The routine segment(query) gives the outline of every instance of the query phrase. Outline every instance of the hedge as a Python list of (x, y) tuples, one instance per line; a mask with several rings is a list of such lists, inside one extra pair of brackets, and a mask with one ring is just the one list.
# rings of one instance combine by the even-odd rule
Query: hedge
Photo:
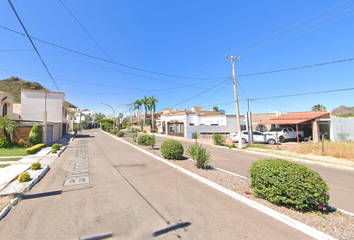
[(264, 159), (253, 163), (249, 171), (251, 175), (251, 186), (258, 197), (265, 199), (275, 204), (289, 207), (304, 211), (310, 211), (318, 209), (318, 205), (326, 206), (328, 205), (329, 197), (328, 193), (329, 189), (326, 183), (317, 172), (311, 170), (305, 166), (299, 164), (278, 159)]
[(46, 146), (46, 144), (44, 143), (40, 143), (42, 144), (37, 144), (27, 149), (26, 150), (26, 154), (32, 154), (38, 151)]
[(161, 146), (161, 152), (164, 158), (169, 159), (174, 159), (179, 160), (177, 159), (182, 159), (183, 151), (184, 153), (183, 145), (179, 142), (175, 140), (168, 140), (164, 142), (163, 142)]

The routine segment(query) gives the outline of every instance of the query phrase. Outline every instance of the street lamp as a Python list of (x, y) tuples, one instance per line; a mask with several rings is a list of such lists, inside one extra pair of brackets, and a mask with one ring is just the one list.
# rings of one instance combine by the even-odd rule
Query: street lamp
[[(111, 105), (104, 103), (101, 102), (100, 104), (103, 104), (109, 106), (113, 111), (114, 117), (115, 119), (115, 112), (119, 107), (125, 105), (129, 105), (127, 104), (122, 104), (118, 106), (114, 109), (113, 108)], [(114, 125), (115, 121), (113, 121), (113, 129), (116, 127), (114, 126), (115, 124)]]

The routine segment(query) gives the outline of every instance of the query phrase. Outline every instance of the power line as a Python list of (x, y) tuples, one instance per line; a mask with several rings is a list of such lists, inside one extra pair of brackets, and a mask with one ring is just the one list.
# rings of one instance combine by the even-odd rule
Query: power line
[(284, 95), (276, 96), (266, 97), (250, 99), (250, 101), (260, 100), (269, 99), (280, 98), (289, 97), (298, 96), (309, 95), (316, 94), (327, 93), (336, 92), (345, 91), (354, 90), (354, 87), (352, 88), (339, 89), (323, 91), (314, 92), (302, 93), (294, 94)]
[[(259, 49), (256, 48), (258, 48), (264, 45), (274, 41), (290, 34), (299, 31), (297, 30), (283, 36), (273, 40), (261, 45), (260, 46), (249, 50), (239, 55), (245, 56), (252, 53), (263, 49), (274, 45), (279, 43), (285, 41), (303, 34), (319, 28), (327, 25), (342, 19), (350, 16), (354, 14), (354, 13), (350, 13), (352, 14), (349, 14), (331, 21), (313, 28), (310, 29), (300, 33), (287, 38), (279, 41), (272, 44), (270, 44)], [(256, 50), (252, 51), (250, 50), (256, 49), (258, 50)], [(311, 24), (307, 26), (314, 25), (312, 24)], [(308, 26), (304, 27), (305, 28)], [(352, 8), (354, 8), (353, 6)]]
[[(100, 49), (111, 62), (113, 62), (111, 58), (109, 56), (98, 43), (93, 37), (80, 22), (74, 15), (66, 6), (61, 0), (59, 0), (59, 1), (71, 15), (82, 28), (89, 36)], [(141, 94), (143, 94), (140, 90), (134, 83), (133, 81), (124, 74), (118, 66), (119, 65), (115, 64), (114, 65), (123, 75)]]
[(196, 105), (198, 106), (206, 101), (210, 99), (216, 94), (222, 90), (229, 82), (226, 82), (223, 86), (214, 93), (209, 97), (201, 102)]
[(172, 106), (171, 106), (167, 108), (172, 108), (183, 103), (195, 98), (207, 92), (216, 87), (220, 84), (222, 84), (227, 81), (229, 81), (229, 79), (228, 79), (224, 81), (204, 91), (194, 96), (187, 99)]
[(245, 77), (258, 75), (274, 73), (278, 72), (282, 72), (287, 71), (296, 70), (313, 67), (321, 66), (338, 63), (350, 61), (353, 61), (354, 59), (354, 58), (348, 58), (350, 59), (346, 59), (334, 61), (322, 63), (315, 64), (303, 66), (290, 68), (286, 69), (276, 70), (263, 72), (247, 74), (239, 75), (237, 76), (241, 77)]
[[(104, 59), (97, 57), (84, 53), (74, 50), (64, 47), (45, 41), (34, 37), (30, 37), (35, 40), (52, 46), (71, 52), (88, 57), (98, 60), (102, 61), (119, 65), (125, 67), (140, 71), (141, 71), (153, 74), (158, 75), (175, 78), (185, 79), (198, 80), (210, 80), (223, 79), (227, 77), (209, 78), (195, 78), (183, 76), (161, 73), (144, 69), (120, 63), (115, 62), (110, 60)], [(9, 28), (0, 25), (0, 29), (1, 28), (23, 36), (27, 36), (24, 34)]]
[[(234, 52), (235, 52), (252, 45), (254, 44), (270, 37), (286, 30), (297, 25), (310, 19), (321, 14), (326, 12), (339, 6), (351, 0), (347, 0), (324, 10), (311, 16), (300, 21), (284, 28), (266, 36), (259, 39), (255, 41), (245, 45), (239, 48), (228, 53), (226, 54), (230, 54)], [(195, 72), (193, 74), (206, 67), (223, 58), (224, 57), (220, 57), (218, 58), (212, 62), (201, 68)], [(204, 71), (204, 72), (208, 70), (208, 69)]]
[(25, 27), (16, 11), (16, 10), (13, 5), (11, 1), (12, 0), (8, 0), (8, 2), (10, 5), (17, 18), (26, 34), (26, 35), (30, 41), (37, 54), (46, 70), (55, 86), (58, 91), (60, 92), (59, 88), (56, 83), (54, 79), (46, 65), (38, 51), (33, 42)]

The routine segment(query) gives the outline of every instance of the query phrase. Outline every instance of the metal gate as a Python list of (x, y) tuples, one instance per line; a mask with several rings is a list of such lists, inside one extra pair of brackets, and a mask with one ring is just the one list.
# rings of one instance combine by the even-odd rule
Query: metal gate
[(47, 125), (46, 141), (46, 143), (48, 143), (52, 142), (52, 125)]

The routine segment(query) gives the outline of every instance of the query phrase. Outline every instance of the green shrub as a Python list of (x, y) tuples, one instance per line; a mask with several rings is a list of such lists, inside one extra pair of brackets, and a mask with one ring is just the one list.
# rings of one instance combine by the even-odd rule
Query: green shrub
[(213, 144), (216, 145), (220, 145), (224, 143), (225, 143), (226, 138), (224, 137), (220, 134), (213, 134), (212, 138), (213, 140)]
[(28, 148), (32, 145), (31, 144), (29, 141), (25, 141), (27, 142), (24, 142), (23, 146), (26, 148)]
[(149, 146), (150, 144), (150, 136), (148, 135), (142, 135), (140, 136), (139, 136), (138, 140), (138, 144), (144, 146)]
[(305, 166), (296, 163), (288, 162), (284, 160), (263, 159), (253, 163), (249, 171), (251, 175), (251, 186), (258, 197), (265, 199), (273, 203), (290, 207), (304, 211), (309, 211), (317, 209), (318, 205), (327, 206), (329, 201), (328, 186), (318, 173), (311, 170)]
[(109, 122), (105, 122), (101, 123), (101, 126), (102, 130), (108, 130), (113, 129), (113, 124)]
[(61, 144), (59, 144), (60, 148), (64, 146)]
[(0, 137), (0, 148), (10, 148), (11, 146), (12, 145), (10, 141), (6, 140), (6, 137)]
[(33, 144), (41, 143), (42, 141), (42, 134), (41, 127), (37, 122), (32, 128), (29, 134), (29, 139), (28, 137), (29, 142), (31, 142)]
[(150, 136), (150, 142), (149, 147), (150, 145), (153, 149), (156, 142), (156, 140), (155, 136)]
[(31, 167), (32, 170), (37, 170), (41, 168), (41, 164), (38, 162), (36, 162), (32, 164)]
[(32, 154), (36, 152), (42, 148), (43, 148), (47, 145), (44, 143), (40, 143), (42, 144), (37, 144), (27, 149), (26, 150), (26, 154)]
[(117, 134), (118, 137), (124, 137), (124, 132), (122, 131), (118, 131)]
[(168, 140), (164, 142), (163, 142), (161, 146), (161, 152), (164, 158), (169, 159), (182, 159), (183, 151), (184, 153), (183, 145), (179, 142), (175, 140)]
[(60, 149), (60, 145), (56, 143), (52, 145), (52, 149), (56, 149), (58, 152)]
[(31, 178), (29, 173), (28, 172), (24, 172), (20, 174), (18, 178), (18, 181), (21, 182), (26, 182), (31, 181)]
[(51, 152), (53, 154), (57, 153), (57, 149), (52, 149)]
[(110, 133), (116, 135), (118, 131), (117, 129), (110, 129), (110, 131), (109, 129)]
[(128, 126), (124, 125), (123, 124), (122, 129), (126, 129), (127, 127)]
[(133, 132), (132, 137), (134, 141), (135, 142), (136, 142), (137, 134), (138, 133), (134, 133)]
[(189, 147), (187, 150), (187, 155), (191, 157), (194, 161), (197, 167), (200, 168), (204, 169), (207, 168), (207, 164), (209, 163), (210, 159), (211, 156), (209, 151), (206, 150), (208, 149), (203, 148), (197, 143), (189, 146)]

